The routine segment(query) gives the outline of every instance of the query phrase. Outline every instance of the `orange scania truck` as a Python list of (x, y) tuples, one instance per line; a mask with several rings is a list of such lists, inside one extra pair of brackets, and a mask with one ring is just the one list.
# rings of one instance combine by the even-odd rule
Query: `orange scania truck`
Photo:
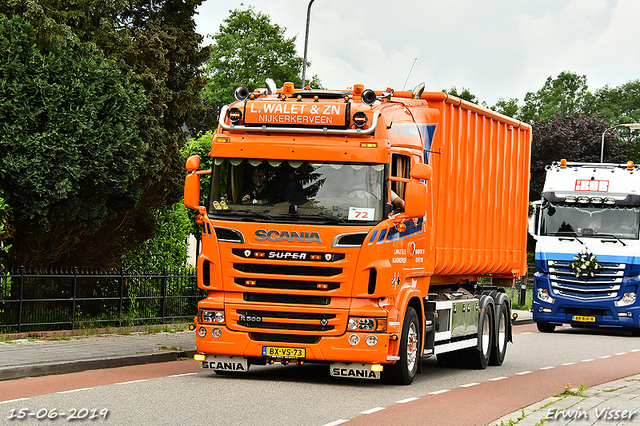
[[(348, 90), (295, 89), (289, 82), (278, 88), (269, 80), (265, 89), (236, 89), (236, 102), (222, 108), (217, 131), (213, 137), (208, 170), (200, 170), (199, 156), (187, 159), (184, 204), (198, 211), (196, 220), (202, 224), (202, 246), (197, 260), (198, 286), (206, 292), (192, 326), (196, 331), (197, 352), (194, 358), (204, 367), (219, 372), (246, 372), (251, 365), (327, 363), (331, 376), (376, 379), (398, 384), (411, 384), (424, 359), (435, 355), (439, 364), (479, 368), (502, 364), (512, 335), (511, 303), (504, 289), (526, 273), (526, 246), (531, 126), (441, 92), (425, 93), (423, 84), (410, 91), (374, 91), (357, 84)], [(203, 201), (200, 197), (200, 177), (208, 174), (212, 183)]]

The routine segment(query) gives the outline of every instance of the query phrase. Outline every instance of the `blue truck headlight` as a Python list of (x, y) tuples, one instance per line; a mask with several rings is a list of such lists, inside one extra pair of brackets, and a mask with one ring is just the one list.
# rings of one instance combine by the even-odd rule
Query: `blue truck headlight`
[(631, 292), (629, 293), (624, 293), (624, 294), (620, 300), (614, 302), (617, 307), (620, 307), (630, 305), (636, 302), (636, 294), (635, 292)]
[(550, 295), (549, 294), (547, 290), (545, 289), (538, 288), (537, 291), (537, 295), (539, 299), (543, 302), (550, 303), (554, 303), (555, 299)]

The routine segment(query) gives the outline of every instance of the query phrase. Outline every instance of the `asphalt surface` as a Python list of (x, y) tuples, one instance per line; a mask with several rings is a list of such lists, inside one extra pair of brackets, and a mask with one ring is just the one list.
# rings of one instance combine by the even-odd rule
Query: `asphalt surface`
[[(32, 333), (3, 335), (0, 341), (0, 381), (89, 370), (171, 361), (192, 357), (195, 350), (195, 332), (183, 331), (185, 324), (175, 330), (165, 327), (118, 330), (101, 330), (97, 333), (73, 332)], [(586, 389), (573, 389), (560, 396), (553, 396), (496, 420), (491, 425), (503, 425), (534, 426), (543, 422), (553, 426), (578, 425), (640, 425), (640, 374)], [(531, 323), (531, 312), (515, 311), (519, 314), (515, 324)]]

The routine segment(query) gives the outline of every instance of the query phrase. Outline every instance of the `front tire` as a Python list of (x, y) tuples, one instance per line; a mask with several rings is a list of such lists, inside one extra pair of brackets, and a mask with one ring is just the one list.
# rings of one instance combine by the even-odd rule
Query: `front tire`
[(538, 322), (539, 323), (536, 323), (538, 331), (545, 333), (551, 333), (555, 330), (556, 326), (550, 323)]
[(420, 351), (421, 345), (421, 338), (420, 325), (416, 311), (413, 307), (408, 307), (405, 315), (400, 343), (399, 355), (400, 359), (394, 364), (389, 367), (387, 371), (387, 379), (390, 383), (402, 385), (408, 385), (412, 383), (417, 373), (419, 365), (421, 361)]

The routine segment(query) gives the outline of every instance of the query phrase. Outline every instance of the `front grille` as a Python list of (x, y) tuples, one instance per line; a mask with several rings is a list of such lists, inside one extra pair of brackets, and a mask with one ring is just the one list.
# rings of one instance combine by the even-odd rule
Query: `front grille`
[(276, 330), (306, 331), (316, 331), (321, 332), (333, 330), (335, 328), (332, 326), (326, 326), (310, 324), (284, 323), (262, 322), (258, 323), (252, 322), (240, 322), (239, 320), (238, 325), (240, 325), (249, 328), (267, 329)]
[(243, 297), (245, 301), (257, 302), (272, 303), (298, 304), (319, 305), (329, 305), (331, 301), (331, 297), (315, 296), (294, 295), (280, 294), (271, 294), (249, 293), (244, 293)]
[(331, 319), (336, 318), (335, 314), (310, 313), (296, 312), (276, 312), (261, 310), (238, 310), (237, 312), (239, 315), (265, 318), (292, 319), (315, 320), (327, 320)]
[(599, 262), (602, 267), (594, 277), (586, 280), (577, 278), (571, 268), (571, 261), (548, 261), (550, 279), (553, 294), (583, 300), (612, 299), (617, 298), (626, 265), (621, 263), (611, 263)]
[(320, 336), (301, 335), (275, 334), (267, 333), (254, 333), (249, 334), (250, 338), (255, 341), (268, 342), (290, 343), (307, 344), (314, 344), (319, 342), (321, 338)]
[(597, 316), (599, 317), (607, 315), (607, 311), (603, 309), (576, 308), (565, 308), (562, 313), (569, 315), (592, 316)]
[[(340, 287), (340, 283), (334, 282), (323, 282), (321, 283), (317, 281), (283, 280), (263, 279), (249, 280), (242, 278), (235, 278), (234, 283), (240, 285), (245, 286), (249, 286), (253, 288), (287, 289), (290, 290), (316, 290), (325, 291), (338, 289)], [(248, 284), (247, 281), (251, 281), (251, 284)], [(318, 287), (320, 283), (323, 287)]]
[(259, 274), (282, 275), (316, 276), (329, 277), (338, 275), (342, 273), (342, 268), (324, 267), (285, 265), (263, 264), (238, 263), (233, 263), (233, 269), (246, 273)]
[(290, 312), (259, 310), (238, 309), (237, 314), (239, 315), (237, 324), (246, 328), (280, 330), (328, 332), (335, 329), (334, 325), (329, 324), (330, 321), (336, 318), (336, 314), (331, 314), (307, 312)]

